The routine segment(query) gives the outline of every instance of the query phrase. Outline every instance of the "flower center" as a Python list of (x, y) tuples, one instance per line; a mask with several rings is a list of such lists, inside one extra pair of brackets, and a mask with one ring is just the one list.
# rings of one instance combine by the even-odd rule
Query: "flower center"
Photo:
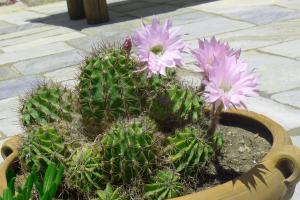
[(162, 53), (164, 49), (162, 45), (155, 45), (156, 46), (152, 46), (150, 49), (150, 51), (156, 55), (157, 55)]
[(220, 85), (220, 89), (222, 89), (225, 93), (229, 92), (232, 88), (233, 87), (229, 84), (227, 83), (223, 83)]

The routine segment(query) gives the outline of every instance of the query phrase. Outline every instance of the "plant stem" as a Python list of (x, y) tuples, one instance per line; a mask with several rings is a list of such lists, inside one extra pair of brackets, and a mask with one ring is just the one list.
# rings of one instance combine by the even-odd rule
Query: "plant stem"
[(214, 134), (217, 127), (218, 122), (219, 124), (219, 119), (221, 111), (222, 111), (223, 107), (224, 106), (220, 105), (216, 107), (215, 103), (214, 105), (213, 103), (213, 108), (211, 112), (211, 116), (210, 125), (207, 132), (207, 136), (210, 140), (213, 136), (213, 134)]

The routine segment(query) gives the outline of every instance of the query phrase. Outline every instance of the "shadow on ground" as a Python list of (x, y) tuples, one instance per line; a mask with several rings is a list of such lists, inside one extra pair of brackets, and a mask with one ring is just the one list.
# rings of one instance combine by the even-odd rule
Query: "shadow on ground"
[[(29, 21), (35, 23), (40, 23), (65, 27), (80, 31), (85, 28), (98, 26), (117, 23), (149, 16), (162, 14), (175, 11), (178, 9), (209, 2), (216, 1), (218, 0), (174, 0), (170, 2), (172, 3), (167, 2), (163, 4), (157, 3), (157, 0), (155, 3), (150, 1), (148, 2), (142, 2), (139, 0), (127, 0), (119, 2), (111, 3), (108, 4), (110, 17), (110, 21), (105, 23), (94, 25), (88, 25), (85, 19), (79, 20), (70, 20), (67, 12), (52, 15), (42, 18), (38, 18)], [(131, 13), (134, 12), (134, 14)]]

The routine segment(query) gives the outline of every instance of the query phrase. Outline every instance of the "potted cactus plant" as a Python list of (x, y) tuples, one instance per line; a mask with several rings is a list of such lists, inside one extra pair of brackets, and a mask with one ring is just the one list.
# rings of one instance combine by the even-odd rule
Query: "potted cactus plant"
[[(177, 79), (178, 68), (183, 65), (181, 55), (185, 48), (182, 36), (168, 19), (163, 25), (156, 17), (150, 25), (143, 25), (132, 38), (127, 38), (121, 46), (105, 45), (83, 61), (78, 78), (78, 83), (75, 92), (56, 83), (45, 83), (38, 86), (23, 99), (20, 113), (26, 134), (7, 141), (2, 148), (2, 153), (6, 158), (0, 169), (1, 178), (0, 193), (7, 187), (6, 172), (13, 167), (13, 161), (18, 157), (22, 175), (34, 170), (38, 177), (42, 177), (49, 165), (61, 165), (65, 169), (61, 184), (57, 190), (56, 197), (60, 199), (139, 200), (159, 200), (175, 198), (179, 200), (220, 199), (257, 199), (262, 200), (289, 199), (300, 176), (300, 150), (292, 145), (289, 137), (282, 127), (264, 116), (237, 108), (245, 106), (244, 101), (247, 96), (254, 96), (257, 92), (257, 77), (247, 64), (240, 60), (240, 50), (234, 50), (227, 44), (213, 38), (209, 40), (199, 40), (199, 47), (191, 51), (201, 72), (202, 81), (200, 86), (192, 87)], [(137, 56), (133, 55), (133, 44)], [(42, 198), (42, 194), (36, 194), (38, 198)]]

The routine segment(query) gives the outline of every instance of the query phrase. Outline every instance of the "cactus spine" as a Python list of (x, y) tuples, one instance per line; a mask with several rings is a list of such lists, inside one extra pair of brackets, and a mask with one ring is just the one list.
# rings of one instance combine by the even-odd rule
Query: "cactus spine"
[(180, 176), (176, 173), (170, 170), (162, 170), (158, 172), (156, 176), (152, 178), (150, 183), (146, 184), (144, 189), (145, 191), (145, 196), (146, 198), (150, 198), (152, 200), (162, 200), (176, 197), (180, 195), (182, 193), (183, 189), (183, 185), (179, 182)]
[(102, 149), (101, 153), (102, 157), (103, 172), (110, 178), (112, 183), (117, 183), (122, 182), (129, 183), (132, 178), (141, 177), (146, 177), (150, 174), (157, 163), (158, 155), (157, 157), (158, 152), (156, 140), (154, 135), (155, 127), (153, 127), (152, 123), (148, 118), (144, 118), (141, 120), (134, 120), (130, 122), (126, 121), (118, 122), (113, 126), (111, 130), (106, 133), (105, 134), (100, 142)]
[(42, 84), (32, 91), (30, 95), (27, 96), (27, 98), (23, 99), (23, 103), (20, 111), (21, 115), (21, 120), (24, 126), (28, 127), (32, 125), (40, 125), (60, 121), (60, 120), (71, 121), (73, 113), (75, 113), (75, 108), (74, 103), (75, 99), (72, 94), (71, 91), (57, 84)]

